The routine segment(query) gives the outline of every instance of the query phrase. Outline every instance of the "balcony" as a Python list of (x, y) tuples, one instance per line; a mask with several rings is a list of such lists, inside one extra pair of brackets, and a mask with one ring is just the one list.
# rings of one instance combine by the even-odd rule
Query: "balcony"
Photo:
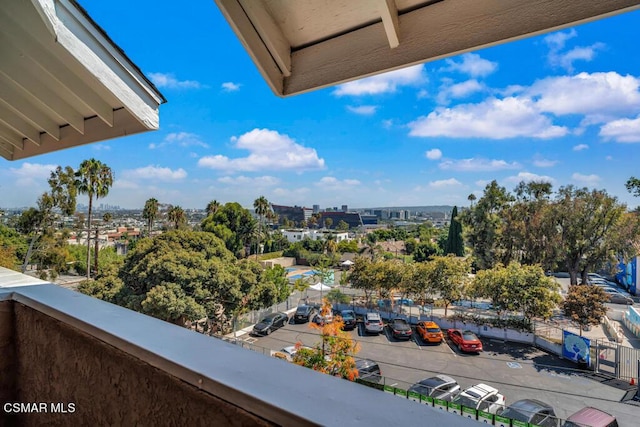
[[(325, 375), (218, 340), (0, 267), (0, 404), (0, 425), (270, 425), (418, 425), (475, 426), (477, 422), (392, 396), (361, 385)], [(27, 413), (17, 405), (5, 405), (16, 402), (29, 405)]]

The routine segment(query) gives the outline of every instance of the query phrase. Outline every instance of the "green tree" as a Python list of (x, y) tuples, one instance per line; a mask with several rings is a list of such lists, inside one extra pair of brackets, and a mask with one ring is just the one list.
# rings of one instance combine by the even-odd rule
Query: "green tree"
[(569, 291), (564, 301), (563, 306), (564, 313), (579, 325), (581, 335), (584, 328), (590, 325), (598, 325), (607, 312), (607, 308), (605, 304), (610, 299), (600, 287), (587, 285), (573, 285), (569, 287)]
[(371, 259), (359, 256), (354, 259), (354, 263), (348, 275), (349, 280), (353, 289), (358, 289), (363, 291), (368, 305), (369, 305), (373, 294), (378, 288), (378, 283), (374, 274), (373, 267), (373, 262)]
[(470, 245), (473, 250), (473, 255), (475, 262), (479, 269), (484, 269), (491, 268), (500, 261), (500, 253), (501, 249), (500, 244), (502, 233), (502, 212), (514, 198), (502, 187), (500, 187), (495, 180), (486, 186), (483, 195), (478, 202), (461, 216), (461, 221), (467, 228), (467, 237)]
[(108, 295), (115, 303), (177, 324), (200, 319), (206, 315), (219, 330), (230, 331), (230, 320), (233, 315), (244, 310), (271, 304), (277, 300), (284, 270), (266, 272), (254, 261), (245, 260), (239, 261), (226, 248), (224, 242), (211, 233), (182, 230), (172, 230), (159, 236), (140, 240), (127, 256), (118, 271), (117, 279), (112, 276), (101, 277), (103, 286), (85, 286), (86, 290)]
[(324, 221), (324, 225), (327, 229), (331, 229), (331, 227), (333, 224), (333, 219), (331, 218), (325, 218)]
[(212, 200), (207, 204), (206, 208), (206, 212), (207, 216), (214, 215), (220, 207), (220, 203), (216, 200)]
[(606, 261), (615, 259), (611, 249), (611, 242), (617, 228), (621, 223), (625, 210), (625, 206), (618, 203), (616, 198), (608, 195), (604, 190), (592, 190), (569, 186), (560, 188), (554, 207), (553, 216), (555, 220), (555, 224), (560, 236), (559, 241), (560, 251), (564, 256), (566, 268), (570, 275), (571, 284), (576, 286), (579, 273), (586, 284), (587, 272)]
[(236, 255), (236, 257), (241, 258), (245, 256), (246, 252), (245, 248), (249, 246), (254, 234), (256, 227), (256, 221), (248, 210), (244, 208), (238, 203), (233, 202), (226, 204), (218, 209), (213, 215), (209, 216), (202, 221), (201, 226), (202, 230), (212, 233), (222, 239), (225, 243), (226, 247)]
[(260, 238), (262, 234), (263, 230), (263, 225), (265, 217), (270, 209), (270, 204), (265, 196), (261, 196), (255, 200), (253, 204), (256, 213), (259, 217), (259, 229), (257, 234), (258, 238), (257, 243), (256, 260), (260, 252)]
[(553, 278), (546, 277), (541, 267), (537, 266), (523, 266), (516, 262), (512, 262), (506, 267), (499, 265), (492, 269), (479, 271), (476, 275), (474, 281), (474, 295), (490, 299), (495, 309), (499, 312), (511, 311), (520, 312), (530, 322), (535, 317), (549, 318), (561, 300), (559, 292), (559, 286)]
[(147, 236), (151, 236), (152, 229), (155, 221), (158, 216), (159, 204), (158, 200), (154, 198), (151, 198), (146, 201), (143, 209), (142, 216), (146, 221), (147, 225)]
[(445, 249), (444, 254), (453, 254), (456, 256), (464, 256), (464, 246), (462, 236), (462, 226), (458, 218), (458, 210), (456, 205), (454, 207), (451, 214), (451, 221), (449, 227), (448, 235)]
[(186, 223), (186, 215), (183, 209), (179, 206), (172, 206), (169, 210), (167, 214), (167, 219), (174, 225), (174, 229), (178, 229)]
[(90, 236), (93, 205), (93, 201), (107, 196), (112, 185), (114, 179), (112, 170), (106, 165), (96, 159), (92, 158), (82, 162), (75, 174), (76, 179), (75, 182), (78, 192), (87, 195), (89, 199), (88, 209), (87, 228), (87, 279), (91, 279), (90, 265), (90, 256), (91, 252), (90, 247), (91, 241)]
[(636, 197), (640, 197), (640, 179), (639, 179), (635, 177), (630, 177), (625, 184), (627, 190)]
[(433, 288), (434, 292), (438, 294), (440, 298), (444, 303), (445, 309), (445, 316), (447, 316), (448, 306), (453, 302), (461, 299), (465, 285), (468, 280), (468, 274), (470, 270), (470, 264), (469, 260), (456, 257), (450, 256), (436, 256), (430, 261), (428, 261), (429, 266), (424, 273)]
[(337, 225), (336, 228), (337, 230), (342, 231), (348, 231), (349, 229), (350, 228), (348, 223), (343, 220), (340, 220)]
[(112, 222), (111, 221), (113, 217), (111, 213), (107, 212), (104, 214), (103, 215), (103, 221), (106, 223)]
[(414, 261), (419, 262), (424, 262), (429, 260), (440, 253), (439, 247), (434, 243), (429, 240), (427, 241), (421, 241), (416, 243), (412, 253)]

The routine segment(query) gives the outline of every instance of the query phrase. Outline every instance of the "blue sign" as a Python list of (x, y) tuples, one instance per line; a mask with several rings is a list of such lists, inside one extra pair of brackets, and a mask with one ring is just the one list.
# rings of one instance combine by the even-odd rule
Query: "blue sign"
[(565, 330), (563, 330), (563, 346), (562, 353), (563, 357), (576, 362), (583, 362), (590, 366), (590, 340)]

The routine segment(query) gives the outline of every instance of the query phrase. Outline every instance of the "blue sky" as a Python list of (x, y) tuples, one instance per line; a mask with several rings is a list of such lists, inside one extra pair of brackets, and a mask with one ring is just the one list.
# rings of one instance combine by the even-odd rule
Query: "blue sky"
[(1, 206), (32, 206), (45, 188), (49, 171), (57, 165), (77, 167), (84, 159), (95, 157), (113, 168), (116, 180), (108, 196), (97, 202), (139, 209), (149, 197), (186, 208), (204, 208), (209, 200), (236, 201), (249, 208), (260, 194), (277, 204), (365, 207), (447, 204), (467, 205), (470, 192), (480, 196), (485, 185), (494, 178), (511, 191), (520, 180), (545, 179), (557, 187), (570, 184), (605, 189), (633, 208), (640, 203), (625, 190), (624, 183), (631, 175), (640, 176), (640, 58), (635, 41), (640, 39), (640, 12), (633, 12), (568, 29), (281, 100), (272, 93), (212, 0), (183, 3), (168, 1), (80, 0), (81, 5), (156, 85), (169, 102), (160, 107), (160, 130), (12, 162), (0, 160), (0, 181), (19, 191), (2, 194)]

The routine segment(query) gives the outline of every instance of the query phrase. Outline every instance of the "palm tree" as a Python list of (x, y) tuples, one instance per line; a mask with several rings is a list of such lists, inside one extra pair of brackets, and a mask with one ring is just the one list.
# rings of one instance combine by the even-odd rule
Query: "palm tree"
[(174, 224), (175, 229), (178, 229), (180, 225), (186, 222), (186, 216), (184, 210), (179, 206), (172, 206), (168, 212), (168, 220)]
[(220, 203), (216, 200), (212, 200), (207, 204), (206, 209), (207, 216), (211, 216), (211, 215), (215, 214), (220, 207)]
[(472, 207), (473, 207), (473, 204), (476, 199), (476, 195), (474, 193), (470, 193), (472, 194), (469, 194), (468, 199), (469, 200)]
[(258, 240), (256, 252), (256, 260), (260, 251), (260, 239), (262, 232), (262, 227), (265, 215), (270, 211), (270, 204), (264, 196), (261, 196), (255, 200), (253, 205), (256, 213), (259, 217), (260, 221), (259, 220)]
[(151, 198), (146, 201), (144, 206), (142, 215), (145, 220), (146, 218), (147, 224), (148, 236), (151, 236), (151, 233), (155, 219), (157, 218), (159, 205), (158, 200), (154, 198)]
[(78, 170), (75, 174), (76, 179), (75, 181), (78, 192), (87, 195), (89, 199), (87, 226), (87, 279), (90, 279), (90, 257), (91, 255), (90, 238), (92, 213), (94, 199), (102, 198), (107, 196), (110, 188), (113, 184), (113, 172), (109, 167), (98, 160), (92, 158), (82, 162)]
[(113, 218), (111, 213), (107, 212), (104, 214), (103, 215), (103, 220), (105, 223), (109, 223), (112, 219)]

